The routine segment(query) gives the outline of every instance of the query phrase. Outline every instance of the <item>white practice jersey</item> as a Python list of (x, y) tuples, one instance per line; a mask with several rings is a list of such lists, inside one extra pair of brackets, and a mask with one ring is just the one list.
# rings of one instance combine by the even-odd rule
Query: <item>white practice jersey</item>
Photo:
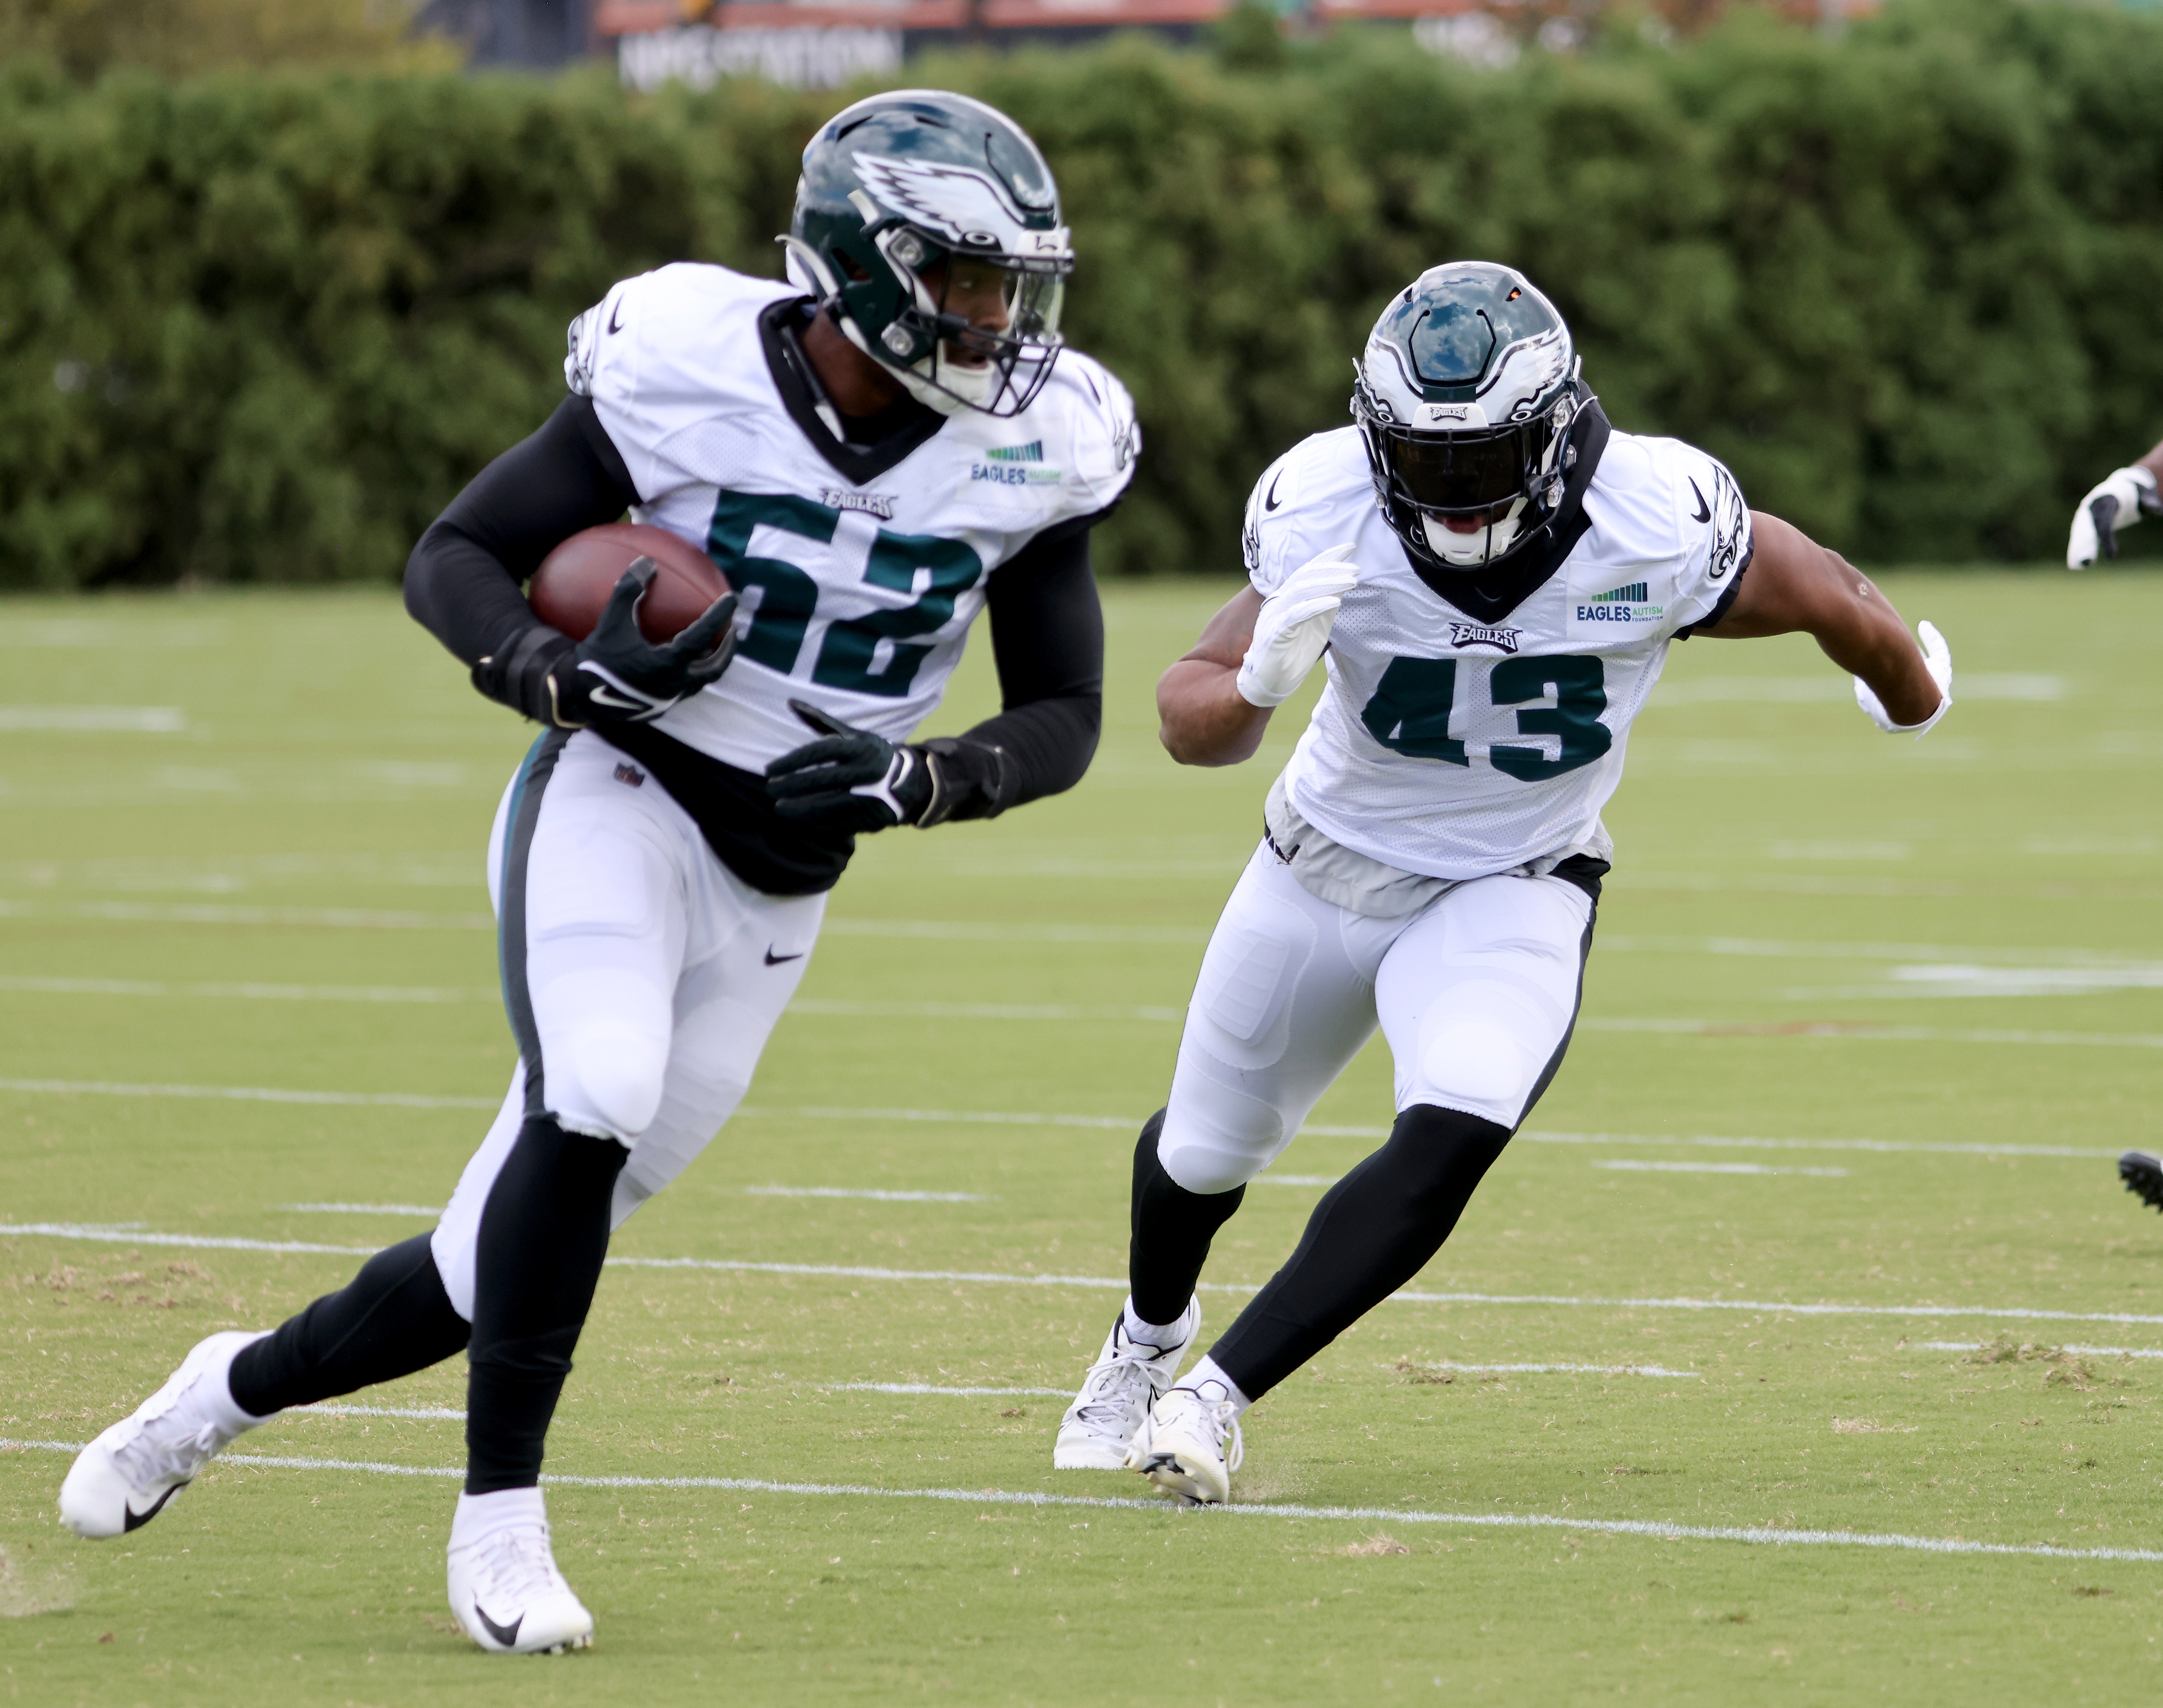
[(1343, 600), (1325, 658), (1328, 681), (1284, 776), (1298, 813), (1341, 845), (1402, 871), (1451, 880), (1473, 879), (1569, 851), (1608, 852), (1600, 811), (1621, 779), (1630, 724), (1647, 700), (1675, 633), (1709, 616), (1726, 594), (1752, 549), (1749, 514), (1736, 482), (1718, 461), (1678, 441), (1612, 432), (1583, 500), (1590, 526), (1555, 574), (1495, 624), (1473, 621), (1422, 582), (1379, 508), (1360, 433), (1350, 427), (1309, 437), (1265, 473), (1249, 502), (1245, 540), (1250, 580), (1265, 597), (1311, 558), (1345, 541), (1355, 542), (1359, 583)]
[(762, 347), (757, 317), (799, 290), (710, 265), (676, 264), (622, 282), (572, 325), (565, 375), (573, 391), (589, 396), (638, 492), (634, 520), (661, 527), (707, 551), (742, 597), (736, 658), (720, 680), (662, 716), (656, 726), (692, 748), (753, 773), (814, 736), (786, 703), (795, 697), (898, 742), (939, 703), (993, 573), (1044, 529), (1109, 506), (1129, 482), (1139, 441), (1128, 393), (1099, 364), (1070, 348), (1029, 409), (1004, 420), (968, 411), (953, 418), (888, 470), (858, 485), (830, 464), (784, 406)]

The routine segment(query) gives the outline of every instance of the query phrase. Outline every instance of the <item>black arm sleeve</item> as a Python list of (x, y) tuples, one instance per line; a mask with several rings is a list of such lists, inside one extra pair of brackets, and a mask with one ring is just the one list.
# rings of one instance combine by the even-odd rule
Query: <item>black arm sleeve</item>
[(407, 610), (473, 670), (477, 689), (539, 721), (548, 721), (545, 679), (548, 670), (572, 643), (536, 618), (520, 590), (552, 548), (575, 532), (616, 520), (639, 499), (622, 458), (599, 421), (590, 399), (572, 395), (537, 432), (490, 463), (426, 531), (410, 557), (403, 583)]
[(987, 595), (1003, 710), (957, 737), (930, 741), (952, 801), (935, 804), (933, 821), (994, 816), (1006, 808), (1070, 789), (1081, 779), (1094, 754), (1101, 727), (1103, 666), (1103, 622), (1087, 546), (1089, 532), (1102, 512), (1047, 529), (993, 574)]

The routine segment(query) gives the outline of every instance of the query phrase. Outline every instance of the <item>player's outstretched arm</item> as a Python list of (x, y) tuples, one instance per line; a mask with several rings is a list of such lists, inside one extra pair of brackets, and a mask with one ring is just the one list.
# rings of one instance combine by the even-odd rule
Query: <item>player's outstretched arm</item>
[(1755, 638), (1794, 632), (1809, 632), (1833, 662), (1857, 678), (1857, 700), (1886, 731), (1921, 734), (1951, 705), (1951, 658), (1940, 636), (1925, 621), (1920, 647), (1896, 610), (1871, 581), (1837, 554), (1815, 543), (1791, 525), (1767, 513), (1752, 512), (1755, 550), (1732, 603), (1717, 626), (1699, 631), (1719, 638)]
[(2144, 513), (2163, 516), (2163, 442), (2143, 458), (2112, 474), (2082, 498), (2076, 511), (2070, 532), (2066, 558), (2067, 567), (2077, 570), (2091, 566), (2098, 558), (2114, 558), (2118, 556), (2116, 532), (2139, 523)]
[(1212, 616), (1193, 647), (1166, 669), (1158, 684), (1157, 699), (1160, 719), (1160, 740), (1173, 758), (1182, 765), (1222, 766), (1239, 763), (1251, 757), (1259, 747), (1274, 708), (1253, 705), (1237, 691), (1237, 678), (1249, 647), (1264, 600), (1250, 586), (1241, 590)]

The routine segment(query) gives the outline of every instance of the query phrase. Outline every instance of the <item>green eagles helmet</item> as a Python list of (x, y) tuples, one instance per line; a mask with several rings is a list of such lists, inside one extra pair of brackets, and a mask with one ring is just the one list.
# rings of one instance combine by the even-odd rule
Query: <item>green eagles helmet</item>
[[(825, 125), (806, 147), (787, 247), (791, 280), (815, 295), (855, 344), (891, 371), (918, 401), (946, 415), (966, 406), (1003, 417), (1024, 410), (1046, 382), (1061, 344), (1059, 323), (1065, 282), (1074, 261), (1052, 176), (1040, 153), (1021, 128), (987, 104), (949, 92), (919, 90), (882, 93), (851, 106)], [(993, 284), (1004, 309), (1004, 326), (992, 326), (982, 309)], [(961, 312), (956, 280), (978, 280), (973, 313)]]
[(1542, 535), (1561, 506), (1568, 470), (1565, 448), (1578, 414), (1588, 401), (1569, 328), (1550, 301), (1516, 270), (1489, 262), (1457, 262), (1430, 269), (1395, 297), (1375, 325), (1357, 372), (1352, 410), (1366, 442), (1380, 507), (1417, 563), (1446, 570), (1476, 570), (1509, 557)]

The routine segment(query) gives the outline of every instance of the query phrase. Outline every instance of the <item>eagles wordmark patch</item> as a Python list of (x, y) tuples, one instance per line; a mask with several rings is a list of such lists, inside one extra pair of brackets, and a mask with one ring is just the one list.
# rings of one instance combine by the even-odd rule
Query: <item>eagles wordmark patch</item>
[(1513, 654), (1517, 652), (1523, 631), (1516, 628), (1492, 626), (1453, 621), (1449, 624), (1452, 646), (1460, 648), (1472, 647), (1491, 647), (1501, 652)]

